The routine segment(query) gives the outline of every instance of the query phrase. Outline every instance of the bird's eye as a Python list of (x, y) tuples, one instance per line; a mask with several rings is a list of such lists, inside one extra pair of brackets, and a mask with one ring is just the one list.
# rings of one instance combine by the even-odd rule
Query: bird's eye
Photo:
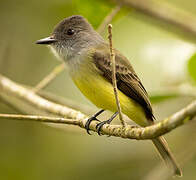
[(73, 35), (75, 33), (74, 29), (68, 29), (67, 31), (67, 35)]

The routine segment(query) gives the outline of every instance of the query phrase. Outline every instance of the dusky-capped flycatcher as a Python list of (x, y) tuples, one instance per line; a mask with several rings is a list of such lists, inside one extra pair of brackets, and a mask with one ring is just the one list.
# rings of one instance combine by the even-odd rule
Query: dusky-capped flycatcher
[[(110, 123), (115, 118), (118, 113), (112, 83), (112, 71), (109, 46), (104, 40), (93, 28), (86, 19), (79, 15), (75, 15), (64, 19), (55, 28), (51, 36), (37, 41), (36, 43), (49, 45), (58, 57), (64, 61), (75, 84), (88, 99), (98, 107), (102, 109), (91, 118), (88, 121), (86, 125), (87, 133), (89, 129), (89, 125), (92, 120), (96, 120), (96, 117), (105, 110), (109, 110), (116, 113), (107, 121), (102, 122), (97, 126), (99, 134), (100, 129), (104, 123)], [(129, 61), (118, 50), (114, 50), (115, 54), (116, 68), (116, 76), (119, 99), (122, 110), (122, 112), (139, 125), (142, 126), (147, 126), (153, 124), (154, 118), (150, 101), (147, 92), (135, 72)], [(174, 174), (181, 175), (181, 171), (169, 149), (167, 143), (163, 137), (158, 137), (160, 138), (152, 139), (152, 141), (162, 157), (169, 166), (172, 167)]]

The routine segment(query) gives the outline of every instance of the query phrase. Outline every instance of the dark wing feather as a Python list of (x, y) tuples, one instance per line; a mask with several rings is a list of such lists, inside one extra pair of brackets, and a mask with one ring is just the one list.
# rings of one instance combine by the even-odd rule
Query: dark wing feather
[[(150, 101), (147, 93), (145, 89), (140, 80), (136, 74), (128, 60), (123, 56), (116, 50), (115, 50), (116, 70), (117, 88), (126, 95), (132, 99), (133, 99), (143, 107), (145, 111), (146, 115), (148, 119), (153, 120), (154, 118), (152, 110)], [(106, 53), (104, 50), (104, 52), (100, 49), (96, 49), (96, 53), (95, 51), (92, 56), (95, 64), (96, 66), (102, 74), (108, 81), (112, 83), (112, 77), (111, 64), (109, 52)]]

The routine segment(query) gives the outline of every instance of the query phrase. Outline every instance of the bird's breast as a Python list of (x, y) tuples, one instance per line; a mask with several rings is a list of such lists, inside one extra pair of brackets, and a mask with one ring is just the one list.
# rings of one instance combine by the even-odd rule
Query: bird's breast
[[(94, 65), (95, 64), (87, 63), (88, 64), (83, 63), (85, 64), (80, 64), (80, 65), (76, 71), (72, 71), (71, 75), (73, 80), (76, 85), (85, 96), (94, 104), (98, 107), (104, 109), (109, 110), (113, 112), (117, 111), (117, 107), (115, 98), (112, 84), (105, 79)], [(127, 96), (119, 90), (118, 89), (118, 93), (122, 111), (125, 114), (131, 119), (137, 123), (143, 126), (147, 123), (144, 111), (142, 107), (136, 102)]]

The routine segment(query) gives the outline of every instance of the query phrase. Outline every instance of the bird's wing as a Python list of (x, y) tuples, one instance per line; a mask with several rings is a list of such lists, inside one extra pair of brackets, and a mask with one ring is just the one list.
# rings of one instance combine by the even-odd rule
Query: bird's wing
[[(145, 111), (146, 115), (148, 119), (153, 120), (154, 118), (150, 101), (147, 92), (132, 67), (128, 60), (122, 55), (121, 55), (119, 51), (115, 50), (116, 71), (117, 88), (126, 95), (132, 99), (133, 99), (143, 107)], [(107, 80), (111, 83), (112, 83), (112, 70), (110, 56), (109, 51), (104, 51), (100, 49), (96, 49), (92, 54), (93, 59), (94, 63), (100, 72), (104, 77)]]

